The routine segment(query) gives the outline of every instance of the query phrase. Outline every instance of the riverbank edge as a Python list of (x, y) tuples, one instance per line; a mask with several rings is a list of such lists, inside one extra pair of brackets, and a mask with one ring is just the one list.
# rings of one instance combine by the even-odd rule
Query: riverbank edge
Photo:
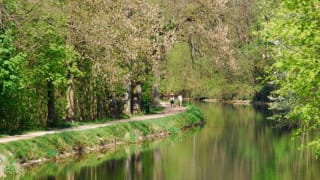
[(71, 157), (75, 155), (97, 151), (121, 144), (127, 144), (138, 143), (147, 140), (176, 134), (186, 129), (202, 125), (204, 124), (203, 115), (201, 111), (193, 106), (188, 108), (186, 112), (161, 118), (153, 119), (142, 121), (133, 121), (125, 123), (119, 123), (109, 126), (79, 131), (72, 131), (38, 137), (31, 139), (9, 142), (10, 143), (0, 144), (0, 178), (8, 177), (23, 174), (25, 166), (36, 165), (46, 162)]
[(271, 106), (272, 104), (272, 102), (257, 101), (249, 100), (231, 100), (215, 99), (203, 99), (200, 101), (205, 102), (213, 102), (224, 103), (238, 105), (249, 105), (266, 106)]

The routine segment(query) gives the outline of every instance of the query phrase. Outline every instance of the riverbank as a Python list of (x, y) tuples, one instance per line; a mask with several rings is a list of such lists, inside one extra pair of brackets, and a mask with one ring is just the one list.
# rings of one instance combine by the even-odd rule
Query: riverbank
[[(184, 141), (198, 133), (204, 128), (201, 127), (196, 127), (177, 135), (166, 137), (149, 140), (140, 143), (136, 143), (128, 145), (119, 145), (115, 147), (113, 146), (109, 148), (99, 151), (91, 153), (84, 154), (80, 156), (76, 156), (72, 158), (62, 159), (58, 161), (45, 163), (41, 165), (37, 166), (32, 166), (24, 168), (26, 172), (22, 178), (23, 179), (46, 179), (47, 176), (53, 177), (57, 177), (57, 176), (61, 179), (67, 179), (69, 175), (64, 176), (66, 171), (71, 172), (80, 172), (84, 169), (94, 168), (101, 165), (111, 161), (118, 161), (124, 158), (127, 160), (138, 162), (136, 161), (142, 160), (134, 157), (139, 157), (145, 152), (149, 152), (156, 151), (162, 148), (173, 146), (175, 143)], [(108, 178), (111, 179), (123, 179), (118, 176), (116, 178), (112, 178), (111, 172)], [(107, 178), (96, 176), (96, 179), (105, 179)], [(109, 171), (104, 168), (100, 168), (105, 172)], [(75, 174), (74, 179), (79, 179)], [(148, 157), (142, 157), (142, 159), (148, 159)], [(147, 168), (151, 167), (144, 167), (145, 172)], [(113, 173), (117, 170), (112, 170)], [(123, 167), (119, 167), (120, 170)]]
[(257, 101), (247, 100), (231, 100), (215, 99), (203, 99), (200, 101), (207, 102), (215, 102), (231, 104), (238, 105), (253, 105), (262, 106), (260, 105), (265, 106), (270, 106), (273, 104), (270, 102)]
[(59, 129), (43, 131), (28, 132), (20, 135), (8, 135), (1, 137), (0, 138), (0, 144), (14, 141), (30, 139), (36, 137), (52, 134), (55, 134), (70, 131), (79, 131), (87, 129), (93, 129), (95, 128), (108, 126), (112, 125), (116, 123), (121, 123), (135, 121), (143, 121), (149, 119), (153, 119), (160, 118), (180, 113), (186, 111), (186, 107), (178, 108), (172, 108), (168, 107), (171, 105), (164, 103), (162, 103), (163, 111), (159, 112), (155, 114), (138, 116), (132, 117), (131, 118), (118, 120), (116, 119), (112, 121), (90, 124), (84, 124), (79, 126), (75, 126), (68, 128)]
[(152, 139), (178, 133), (183, 130), (189, 128), (203, 124), (203, 116), (199, 109), (191, 107), (184, 112), (177, 114), (169, 114), (170, 116), (155, 119), (141, 120), (143, 121), (132, 120), (129, 122), (116, 123), (106, 126), (74, 131), (67, 131), (56, 134), (49, 134), (31, 139), (19, 140), (0, 144), (0, 177), (11, 176), (22, 174), (24, 166), (32, 165), (54, 160), (73, 156), (77, 154), (86, 153), (99, 150), (120, 144), (126, 144), (137, 143), (148, 139)]

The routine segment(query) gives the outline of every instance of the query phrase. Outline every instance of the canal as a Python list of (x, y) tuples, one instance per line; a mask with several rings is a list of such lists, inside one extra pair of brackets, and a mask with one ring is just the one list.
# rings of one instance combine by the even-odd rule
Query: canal
[(254, 179), (258, 180), (271, 179), (287, 180), (316, 179), (320, 177), (320, 163), (310, 151), (297, 150), (301, 141), (301, 137), (292, 138), (291, 132), (284, 132), (274, 128), (271, 122), (265, 119), (270, 115), (266, 109), (267, 108), (215, 103), (202, 103), (197, 105), (201, 108), (205, 115), (206, 124), (202, 127), (191, 130), (179, 135), (133, 145), (113, 147), (102, 152), (85, 155), (72, 159), (68, 159), (58, 162), (51, 162), (34, 168), (30, 168), (21, 179), (71, 179), (69, 180), (77, 179), (82, 180), (91, 179), (116, 180), (120, 179), (189, 180), (212, 180), (216, 179), (227, 180), (232, 179), (247, 180)]

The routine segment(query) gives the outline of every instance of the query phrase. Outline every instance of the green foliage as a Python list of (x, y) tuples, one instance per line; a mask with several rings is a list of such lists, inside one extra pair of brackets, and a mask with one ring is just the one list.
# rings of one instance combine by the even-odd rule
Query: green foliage
[[(158, 93), (156, 89), (162, 76), (162, 95), (172, 91), (183, 92), (185, 96), (233, 99), (251, 99), (257, 90), (255, 76), (262, 71), (264, 64), (260, 62), (258, 51), (250, 38), (250, 28), (257, 12), (250, 13), (256, 2), (244, 1), (235, 6), (230, 3), (199, 2), (147, 1), (132, 0), (114, 1), (97, 0), (84, 2), (80, 0), (44, 1), (7, 0), (1, 2), (0, 15), (1, 41), (0, 84), (1, 101), (0, 112), (0, 131), (10, 133), (31, 129), (46, 128), (50, 122), (56, 126), (67, 123), (64, 121), (92, 121), (109, 117), (121, 117), (126, 106), (138, 96), (138, 101), (141, 111), (148, 113), (150, 109), (150, 103)], [(142, 86), (141, 94), (133, 92), (137, 84)], [(126, 92), (131, 96), (128, 101), (125, 96)]]
[(91, 148), (97, 146), (97, 144), (103, 145), (115, 143), (112, 141), (115, 140), (127, 143), (133, 143), (140, 139), (139, 138), (149, 135), (157, 134), (166, 131), (175, 134), (181, 131), (184, 127), (188, 127), (201, 124), (203, 120), (203, 116), (199, 109), (192, 106), (187, 112), (162, 118), (136, 122), (120, 123), (109, 126), (98, 128), (93, 130), (73, 131), (66, 132), (38, 137), (32, 139), (12, 142), (4, 144), (0, 144), (0, 153), (7, 156), (11, 156), (8, 154), (13, 154), (14, 158), (11, 164), (6, 165), (7, 172), (5, 173), (11, 174), (15, 173), (18, 167), (14, 166), (15, 163), (20, 162), (25, 162), (42, 158), (53, 159), (58, 155), (65, 153), (70, 153), (76, 150), (81, 152), (89, 147)]
[(147, 82), (142, 85), (142, 93), (141, 102), (142, 100), (141, 104), (142, 110), (146, 113), (150, 113), (151, 104), (151, 100), (152, 86), (151, 82)]
[(6, 165), (5, 172), (8, 176), (13, 176), (17, 175), (15, 164), (11, 163), (7, 166)]
[(201, 98), (204, 97), (210, 98), (229, 99), (252, 99), (255, 93), (255, 90), (251, 83), (246, 82), (249, 78), (244, 77), (242, 76), (248, 72), (240, 72), (240, 70), (244, 70), (248, 67), (245, 66), (238, 71), (234, 76), (236, 78), (232, 81), (229, 81), (223, 73), (218, 71), (213, 62), (209, 59), (204, 58), (198, 59), (194, 63), (192, 62), (188, 44), (186, 43), (176, 43), (169, 53), (166, 62), (164, 66), (165, 72), (165, 76), (162, 82), (162, 91), (166, 94), (173, 92), (179, 93), (180, 91), (184, 92), (186, 96), (197, 97)]
[(286, 0), (281, 3), (274, 16), (264, 25), (265, 29), (263, 31), (265, 39), (268, 43), (268, 48), (272, 49), (272, 56), (275, 61), (269, 71), (269, 81), (278, 89), (273, 93), (277, 98), (276, 106), (280, 103), (285, 102), (286, 115), (281, 119), (285, 121), (288, 119), (294, 123), (299, 125), (304, 131), (318, 129), (320, 125), (320, 93), (319, 89), (320, 81), (320, 62), (319, 64), (320, 38), (319, 20), (320, 16), (320, 3), (316, 0), (305, 1), (301, 2), (296, 0), (292, 1)]
[[(179, 43), (174, 45), (174, 47), (170, 50), (168, 55), (167, 58), (166, 64), (164, 68), (166, 70), (165, 74), (165, 78), (162, 84), (163, 91), (167, 93), (172, 91), (176, 92), (184, 88), (186, 89), (190, 88), (190, 83), (186, 84), (187, 81), (192, 78), (192, 74), (188, 75), (190, 73), (191, 67), (190, 68), (191, 64), (186, 62), (191, 62), (189, 50), (188, 45), (187, 43)], [(195, 85), (197, 84), (193, 84), (193, 88)]]
[(13, 44), (14, 38), (14, 27), (12, 27), (0, 32), (0, 123), (1, 121), (0, 131), (4, 129), (8, 131), (15, 128), (13, 126), (20, 126), (25, 119), (22, 119), (25, 114), (25, 108), (21, 102), (22, 97), (20, 96), (25, 92), (26, 80), (24, 76), (23, 66), (24, 66), (26, 55), (25, 53), (17, 53), (16, 49)]
[(266, 53), (263, 51), (264, 47), (260, 37), (256, 40), (253, 33), (260, 24), (258, 17), (262, 16), (272, 9), (268, 7), (269, 3), (257, 0), (255, 1), (243, 1), (235, 3), (224, 3), (218, 2), (214, 5), (210, 2), (199, 2), (191, 1), (187, 3), (183, 2), (165, 2), (159, 3), (165, 10), (165, 18), (170, 22), (167, 24), (175, 24), (178, 28), (177, 37), (178, 41), (170, 48), (163, 66), (164, 77), (162, 83), (163, 94), (167, 94), (172, 91), (176, 93), (183, 91), (185, 96), (198, 97), (204, 97), (222, 99), (245, 99), (252, 100), (259, 90), (257, 87), (262, 82), (257, 79), (264, 76), (263, 70), (268, 64), (266, 59), (261, 57)]
[(55, 102), (57, 119), (62, 119), (64, 115), (65, 111), (66, 102), (63, 96), (66, 91), (68, 76), (72, 74), (77, 77), (82, 75), (82, 72), (78, 69), (76, 65), (80, 55), (74, 49), (71, 45), (66, 45), (66, 40), (67, 32), (65, 26), (67, 17), (63, 13), (55, 12), (49, 10), (45, 12), (39, 5), (34, 5), (31, 3), (11, 0), (4, 3), (6, 9), (1, 9), (5, 15), (0, 18), (9, 18), (20, 17), (20, 19), (15, 21), (9, 21), (1, 32), (0, 39), (1, 39), (0, 82), (1, 100), (0, 105), (1, 123), (0, 127), (1, 131), (9, 132), (16, 132), (22, 130), (26, 130), (40, 127), (46, 124), (44, 121), (46, 118), (46, 100), (48, 95), (47, 82), (52, 82), (55, 88), (53, 92), (58, 94)]
[(13, 46), (12, 41), (12, 30), (10, 29), (5, 32), (0, 34), (0, 88), (0, 92), (2, 96), (7, 95), (9, 96), (14, 94), (18, 92), (23, 87), (21, 74), (21, 70), (23, 62), (25, 58), (25, 54), (21, 53), (16, 54), (16, 50)]
[(288, 118), (293, 118), (297, 120), (302, 120), (302, 125), (309, 125), (314, 124), (311, 122), (317, 122), (320, 115), (316, 109), (320, 107), (318, 102), (320, 96), (318, 88), (319, 82), (319, 57), (317, 53), (319, 50), (319, 34), (320, 36), (319, 26), (317, 23), (319, 16), (318, 1), (307, 1), (299, 4), (298, 1), (284, 1), (275, 17), (268, 22), (265, 29), (266, 39), (273, 44), (269, 47), (274, 50), (273, 56), (276, 61), (270, 70), (271, 75), (270, 76), (271, 82), (280, 87), (275, 93), (287, 99), (291, 99), (290, 104), (292, 111), (288, 114)]

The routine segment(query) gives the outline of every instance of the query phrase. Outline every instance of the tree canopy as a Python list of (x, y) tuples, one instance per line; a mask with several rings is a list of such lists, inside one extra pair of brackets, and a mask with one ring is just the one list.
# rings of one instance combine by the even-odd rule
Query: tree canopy
[[(320, 14), (320, 2), (316, 0), (305, 1), (287, 0), (281, 3), (280, 7), (276, 9), (273, 16), (264, 24), (264, 29), (262, 33), (266, 42), (271, 50), (270, 56), (274, 62), (268, 71), (269, 73), (269, 81), (275, 88), (273, 95), (276, 100), (273, 108), (281, 110), (284, 114), (277, 120), (281, 122), (286, 121), (290, 124), (298, 125), (304, 134), (308, 130), (318, 130), (320, 123), (320, 93), (319, 89), (320, 81), (319, 53), (320, 47), (320, 26), (319, 22)], [(318, 141), (311, 144), (317, 144), (319, 148)]]
[(252, 99), (264, 90), (265, 85), (258, 77), (265, 76), (264, 68), (269, 66), (268, 59), (269, 55), (263, 38), (256, 38), (252, 32), (262, 29), (260, 17), (268, 13), (270, 3), (258, 0), (233, 1), (216, 0), (212, 1), (202, 0), (171, 1), (167, 0), (158, 1), (150, 0), (143, 1), (137, 0), (50, 0), (46, 1), (36, 0), (0, 0), (0, 7), (0, 68), (0, 131), (13, 132), (21, 130), (55, 126), (74, 121), (90, 121), (110, 117), (120, 117), (125, 114), (142, 113), (148, 110), (150, 106), (157, 106), (161, 95), (164, 99), (169, 92), (182, 92), (184, 96), (226, 99)]

